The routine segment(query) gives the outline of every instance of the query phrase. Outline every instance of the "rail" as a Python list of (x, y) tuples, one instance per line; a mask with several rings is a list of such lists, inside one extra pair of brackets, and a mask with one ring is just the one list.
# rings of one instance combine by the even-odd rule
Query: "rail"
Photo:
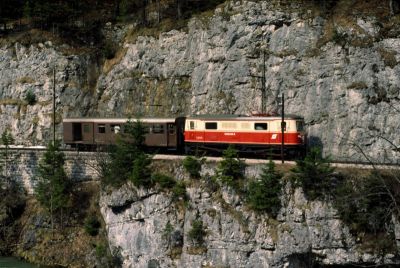
[[(344, 168), (375, 169), (393, 169), (400, 170), (400, 163), (374, 163), (359, 161), (343, 161), (333, 160), (330, 163), (333, 167)], [(45, 146), (11, 146), (8, 148), (10, 152), (21, 151), (38, 151), (38, 152), (47, 150)], [(169, 154), (157, 154), (153, 155), (153, 159), (158, 160), (183, 160), (187, 155), (181, 155), (174, 153)], [(264, 164), (269, 162), (269, 159), (249, 158), (241, 158), (246, 164), (251, 165)], [(61, 151), (68, 152), (84, 153), (89, 155), (99, 153), (97, 152), (79, 151), (76, 149), (66, 148), (62, 148)], [(213, 156), (205, 156), (206, 160), (210, 162), (219, 162), (224, 158)], [(295, 165), (297, 161), (285, 161), (285, 165)], [(274, 159), (271, 161), (278, 165), (282, 164), (280, 159)], [(0, 151), (4, 151), (6, 146), (0, 146)]]

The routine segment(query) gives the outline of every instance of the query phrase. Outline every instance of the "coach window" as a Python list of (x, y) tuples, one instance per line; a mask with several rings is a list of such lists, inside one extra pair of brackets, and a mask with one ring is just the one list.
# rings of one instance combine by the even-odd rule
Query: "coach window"
[(165, 133), (164, 132), (164, 126), (161, 124), (154, 124), (152, 129), (152, 133), (159, 134)]
[(99, 124), (98, 127), (98, 133), (106, 133), (106, 129), (104, 124)]
[(208, 129), (217, 129), (217, 122), (206, 122), (205, 124), (205, 128)]
[(89, 133), (90, 131), (90, 129), (89, 124), (84, 124), (83, 127), (83, 132), (85, 133)]
[(190, 128), (191, 130), (195, 129), (195, 125), (194, 121), (190, 121), (189, 125), (190, 123)]
[(256, 130), (267, 130), (268, 128), (268, 127), (267, 123), (255, 123), (254, 128)]
[(111, 125), (111, 132), (117, 134), (119, 133), (121, 129), (120, 125)]

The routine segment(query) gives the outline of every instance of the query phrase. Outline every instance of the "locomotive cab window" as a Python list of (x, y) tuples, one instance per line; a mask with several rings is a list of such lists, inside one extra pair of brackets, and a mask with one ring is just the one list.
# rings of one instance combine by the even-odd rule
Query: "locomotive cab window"
[(304, 129), (304, 122), (302, 121), (296, 121), (296, 130), (299, 131), (303, 131)]
[(191, 130), (195, 129), (195, 125), (194, 121), (190, 121), (189, 124), (189, 126)]
[(217, 129), (217, 122), (206, 122), (205, 125), (205, 129)]
[(104, 133), (102, 134), (106, 133), (106, 129), (104, 124), (99, 124), (98, 127), (98, 133)]
[(255, 123), (254, 125), (254, 129), (257, 130), (267, 130), (268, 128), (268, 124), (266, 123)]
[(90, 128), (89, 124), (83, 124), (83, 132), (86, 133), (90, 133)]

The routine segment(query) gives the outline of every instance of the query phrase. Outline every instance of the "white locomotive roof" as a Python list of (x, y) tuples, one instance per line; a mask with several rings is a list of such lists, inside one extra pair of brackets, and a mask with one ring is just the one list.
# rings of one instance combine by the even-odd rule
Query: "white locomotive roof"
[[(62, 120), (64, 121), (62, 122), (75, 123), (111, 123), (122, 124), (126, 123), (129, 119), (129, 118), (66, 118)], [(173, 123), (175, 122), (175, 118), (141, 118), (139, 119), (141, 122), (148, 123)], [(130, 120), (134, 123), (137, 119), (135, 118), (131, 118)]]
[[(194, 115), (196, 116), (187, 117), (188, 120), (194, 120), (215, 121), (219, 121), (224, 120), (228, 121), (232, 120), (237, 121), (261, 121), (276, 120), (280, 120), (283, 118), (280, 116), (258, 116), (236, 115)], [(300, 116), (289, 114), (285, 114), (284, 118), (287, 120), (290, 119), (304, 119)]]

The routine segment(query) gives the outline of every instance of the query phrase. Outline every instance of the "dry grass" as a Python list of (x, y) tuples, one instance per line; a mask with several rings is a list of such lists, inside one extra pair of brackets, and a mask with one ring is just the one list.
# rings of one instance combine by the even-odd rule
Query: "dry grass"
[(363, 81), (356, 81), (358, 82), (354, 82), (348, 86), (347, 85), (347, 89), (355, 89), (357, 90), (364, 89), (368, 88), (368, 85)]
[(0, 105), (8, 105), (15, 106), (22, 105), (25, 103), (21, 100), (17, 99), (0, 99)]
[(51, 104), (52, 104), (52, 100), (46, 100), (48, 101), (43, 101), (37, 102), (38, 105), (43, 106), (47, 106)]
[(187, 20), (175, 20), (168, 18), (169, 19), (165, 19), (158, 24), (152, 27), (136, 27), (132, 29), (127, 33), (125, 38), (125, 42), (130, 43), (134, 43), (136, 42), (138, 37), (141, 36), (148, 36), (156, 38), (163, 32), (167, 32), (173, 30), (178, 30), (187, 31)]
[(207, 248), (204, 246), (194, 246), (192, 247), (188, 247), (187, 249), (187, 253), (191, 255), (201, 255), (207, 253)]
[(37, 29), (31, 29), (31, 30), (8, 35), (4, 38), (0, 38), (0, 46), (6, 46), (8, 47), (13, 44), (17, 43), (21, 44), (25, 46), (29, 46), (33, 44), (43, 43), (47, 41), (51, 41), (54, 45), (61, 45), (63, 42), (63, 40), (50, 32)]
[[(357, 24), (356, 18), (365, 17), (375, 17), (378, 21), (383, 22), (388, 20), (390, 14), (389, 5), (383, 5), (373, 0), (340, 0), (335, 6), (327, 15), (328, 20), (324, 27), (324, 34), (317, 43), (317, 47), (320, 47), (331, 41), (342, 44), (347, 44), (358, 47), (369, 47), (373, 44), (374, 40), (373, 38), (368, 36), (368, 33)], [(352, 32), (351, 36), (339, 36), (336, 33), (342, 33), (343, 31)], [(367, 37), (360, 38), (359, 35), (363, 35)], [(343, 37), (343, 40), (338, 40), (342, 38)]]
[(169, 257), (174, 260), (176, 259), (180, 259), (182, 252), (182, 247), (174, 247), (172, 248), (171, 248), (168, 254)]
[(126, 54), (127, 50), (127, 48), (123, 48), (123, 49), (118, 50), (114, 58), (110, 59), (105, 61), (103, 68), (103, 72), (106, 74), (117, 64), (121, 61)]
[[(47, 227), (36, 226), (34, 230), (37, 239), (34, 245), (29, 249), (25, 249), (22, 243), (18, 249), (18, 255), (23, 257), (33, 263), (46, 263), (50, 265), (74, 267), (86, 267), (85, 256), (92, 251), (94, 246), (106, 242), (104, 232), (100, 232), (100, 235), (93, 237), (88, 235), (84, 230), (82, 225), (85, 217), (88, 213), (96, 214), (101, 219), (97, 202), (99, 193), (99, 186), (95, 183), (85, 183), (76, 185), (73, 195), (73, 203), (75, 212), (73, 218), (68, 218), (68, 223), (62, 228), (57, 228), (53, 231)], [(22, 234), (29, 233), (32, 228), (32, 222), (41, 214), (44, 218), (47, 213), (34, 198), (29, 198), (27, 201), (26, 209), (19, 221), (23, 227)]]
[(31, 84), (35, 82), (35, 80), (33, 78), (26, 76), (22, 77), (21, 77), (16, 80), (17, 83), (24, 84)]
[(379, 48), (378, 51), (381, 57), (384, 62), (385, 66), (392, 68), (394, 68), (398, 63), (396, 58), (397, 52), (392, 50), (381, 48)]
[(274, 56), (282, 58), (285, 57), (292, 56), (296, 56), (298, 53), (298, 51), (294, 49), (285, 49), (281, 51), (280, 51), (277, 53), (273, 54)]

